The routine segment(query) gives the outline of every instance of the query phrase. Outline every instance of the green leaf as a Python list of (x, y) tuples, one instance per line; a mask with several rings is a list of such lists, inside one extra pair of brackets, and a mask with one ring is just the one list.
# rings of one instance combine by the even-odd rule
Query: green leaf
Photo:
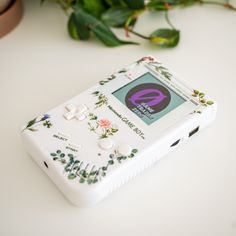
[(128, 6), (128, 7), (132, 9), (137, 9), (135, 10), (139, 9), (143, 9), (144, 7), (144, 0), (123, 0)]
[(120, 45), (131, 44), (139, 44), (134, 42), (129, 41), (125, 41), (118, 39), (114, 33), (104, 24), (102, 23), (95, 25), (91, 30), (101, 42), (105, 45), (109, 47), (122, 46)]
[(84, 10), (94, 16), (99, 18), (101, 15), (105, 10), (105, 8), (103, 4), (102, 0), (83, 0), (83, 6)]
[[(76, 9), (74, 13), (72, 13), (70, 19), (76, 26), (76, 35), (75, 39), (82, 39), (84, 40), (89, 38), (89, 31), (92, 31), (97, 38), (104, 44), (107, 46), (111, 47), (118, 46), (126, 44), (138, 44), (133, 42), (128, 41), (124, 41), (117, 38), (115, 34), (111, 31), (107, 25), (93, 16), (87, 13), (81, 9)], [(69, 33), (73, 38), (74, 34)], [(70, 27), (70, 24), (68, 24), (68, 27)], [(69, 32), (71, 32), (70, 30), (69, 28)]]
[(72, 173), (68, 175), (68, 179), (75, 179), (76, 178), (76, 174)]
[(59, 154), (61, 153), (61, 150), (57, 150), (56, 153)]
[(180, 32), (178, 30), (172, 29), (159, 29), (155, 31), (150, 35), (150, 41), (155, 44), (159, 46), (160, 47), (168, 48), (170, 47), (174, 47), (178, 44), (180, 36)]
[(73, 12), (70, 16), (68, 23), (68, 30), (71, 37), (76, 40), (88, 40), (90, 37), (90, 31), (87, 25), (88, 24), (85, 18), (80, 14)]
[(126, 7), (118, 6), (117, 7), (113, 7), (108, 10), (102, 14), (101, 18), (103, 22), (104, 22), (108, 25), (114, 27), (120, 27), (124, 26), (127, 20), (134, 12), (134, 11)]
[(55, 153), (50, 153), (50, 155), (54, 157), (58, 155)]
[(113, 6), (117, 6), (121, 5), (121, 1), (119, 0), (105, 0), (108, 5)]

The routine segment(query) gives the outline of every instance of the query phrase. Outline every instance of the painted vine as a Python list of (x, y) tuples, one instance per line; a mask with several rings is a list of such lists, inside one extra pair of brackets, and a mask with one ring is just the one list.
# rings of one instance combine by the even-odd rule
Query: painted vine
[(138, 149), (133, 149), (130, 155), (128, 156), (121, 156), (115, 149), (114, 152), (109, 154), (109, 158), (106, 165), (100, 167), (96, 167), (95, 165), (91, 166), (90, 164), (87, 164), (80, 160), (74, 155), (70, 153), (66, 154), (60, 150), (59, 149), (54, 152), (50, 153), (50, 154), (53, 159), (53, 161), (57, 161), (63, 165), (64, 172), (66, 173), (67, 177), (69, 180), (78, 179), (80, 184), (81, 183), (94, 184), (102, 180), (102, 178), (106, 176), (109, 168), (117, 163), (119, 164), (123, 161), (127, 159), (132, 159), (138, 153)]

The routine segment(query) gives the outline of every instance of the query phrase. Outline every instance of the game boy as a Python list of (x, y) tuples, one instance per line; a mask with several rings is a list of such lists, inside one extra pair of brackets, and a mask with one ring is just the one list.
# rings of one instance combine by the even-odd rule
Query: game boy
[(153, 164), (170, 151), (180, 145), (206, 127), (215, 119), (217, 104), (203, 92), (190, 87), (180, 80), (167, 68), (152, 56), (145, 56), (129, 66), (124, 68), (73, 98), (43, 114), (32, 119), (24, 125), (21, 132), (23, 141), (27, 151), (67, 198), (74, 204), (78, 206), (85, 206), (97, 203), (122, 185)]

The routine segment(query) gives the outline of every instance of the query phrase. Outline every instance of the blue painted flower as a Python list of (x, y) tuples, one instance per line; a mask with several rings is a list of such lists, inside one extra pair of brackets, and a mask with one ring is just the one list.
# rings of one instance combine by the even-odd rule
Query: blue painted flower
[(47, 119), (51, 117), (50, 116), (49, 114), (44, 114), (41, 120), (42, 120), (42, 121)]

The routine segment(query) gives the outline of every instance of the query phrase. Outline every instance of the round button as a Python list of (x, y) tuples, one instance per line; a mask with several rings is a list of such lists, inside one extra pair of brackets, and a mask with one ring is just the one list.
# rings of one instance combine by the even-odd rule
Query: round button
[(112, 139), (110, 138), (102, 138), (104, 139), (100, 139), (98, 143), (99, 145), (102, 149), (107, 150), (111, 148), (112, 148), (112, 147), (114, 143)]
[(131, 154), (132, 150), (131, 146), (127, 144), (123, 144), (119, 145), (117, 150), (120, 155), (125, 156), (129, 156)]

